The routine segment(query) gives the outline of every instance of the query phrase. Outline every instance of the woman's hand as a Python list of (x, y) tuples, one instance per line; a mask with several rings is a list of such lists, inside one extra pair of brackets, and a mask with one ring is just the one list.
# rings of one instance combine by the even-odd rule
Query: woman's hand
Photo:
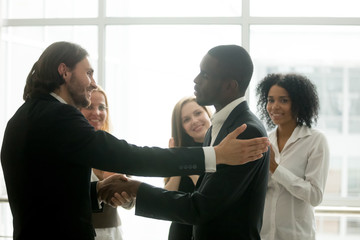
[(275, 160), (275, 154), (273, 150), (272, 145), (270, 145), (270, 164), (269, 168), (271, 173), (274, 173), (276, 169), (278, 166), (277, 162)]
[(174, 148), (175, 146), (175, 142), (173, 137), (172, 136), (169, 140), (168, 147), (170, 148)]

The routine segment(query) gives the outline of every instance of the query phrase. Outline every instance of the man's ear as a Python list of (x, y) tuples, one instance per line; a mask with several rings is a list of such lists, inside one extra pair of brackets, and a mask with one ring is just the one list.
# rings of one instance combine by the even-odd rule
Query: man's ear
[(228, 90), (233, 89), (237, 89), (239, 86), (238, 82), (236, 80), (230, 79), (229, 79), (226, 84), (226, 89)]
[(62, 75), (62, 78), (66, 81), (69, 75), (67, 66), (63, 63), (60, 63), (58, 67), (58, 72), (61, 77)]

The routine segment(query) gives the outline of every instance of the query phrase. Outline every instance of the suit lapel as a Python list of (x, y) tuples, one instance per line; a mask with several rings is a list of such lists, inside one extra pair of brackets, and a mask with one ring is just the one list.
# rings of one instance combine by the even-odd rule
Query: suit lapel
[[(248, 105), (245, 100), (233, 109), (233, 110), (225, 121), (219, 132), (217, 137), (214, 143), (214, 146), (219, 144), (227, 135), (229, 133), (232, 131), (231, 127), (233, 126), (234, 122), (242, 112), (247, 110), (249, 109)], [(206, 133), (204, 141), (203, 146), (210, 146), (211, 140), (211, 138), (212, 126), (211, 126)], [(200, 176), (194, 189), (198, 189), (201, 185), (201, 184), (205, 176), (205, 178), (214, 173), (205, 173), (201, 175)]]
[(203, 146), (210, 146), (211, 141), (211, 137), (212, 127), (211, 125), (210, 127), (207, 131), (204, 139)]
[(234, 130), (232, 127), (234, 123), (234, 122), (238, 117), (240, 115), (245, 111), (249, 109), (248, 105), (246, 101), (244, 101), (235, 107), (228, 117), (225, 121), (218, 134), (214, 143), (214, 146), (218, 145), (230, 132)]

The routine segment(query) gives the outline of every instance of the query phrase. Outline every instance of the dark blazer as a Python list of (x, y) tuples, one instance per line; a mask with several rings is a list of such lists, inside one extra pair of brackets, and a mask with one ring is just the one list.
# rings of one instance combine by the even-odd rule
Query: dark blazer
[[(9, 121), (6, 128), (1, 153), (1, 161), (10, 205), (13, 216), (14, 240), (27, 239), (94, 239), (94, 233), (91, 221), (91, 211), (90, 190), (96, 192), (94, 183), (90, 189), (90, 172), (91, 168), (134, 175), (151, 176), (164, 176), (200, 174), (204, 171), (204, 156), (202, 148), (182, 149), (167, 149), (140, 147), (128, 144), (125, 140), (120, 140), (105, 132), (95, 130), (75, 107), (61, 103), (47, 93), (26, 101)], [(97, 208), (96, 193), (92, 206)]]
[[(160, 219), (176, 221), (193, 225), (193, 237), (195, 240), (210, 239), (242, 239), (246, 240), (253, 239), (260, 239), (260, 234), (269, 167), (269, 154), (267, 151), (261, 159), (239, 166), (218, 165), (216, 173), (208, 173), (201, 176), (198, 182), (197, 189), (194, 193), (190, 194), (178, 192), (171, 192), (145, 184), (141, 184), (138, 191), (136, 205), (136, 214), (138, 215)], [(238, 138), (245, 139), (266, 136), (266, 131), (261, 123), (258, 119), (250, 110), (246, 102), (243, 102), (234, 109), (224, 123), (213, 145), (218, 145), (225, 136), (243, 123), (247, 123), (247, 129)], [(205, 140), (209, 142), (209, 131)]]

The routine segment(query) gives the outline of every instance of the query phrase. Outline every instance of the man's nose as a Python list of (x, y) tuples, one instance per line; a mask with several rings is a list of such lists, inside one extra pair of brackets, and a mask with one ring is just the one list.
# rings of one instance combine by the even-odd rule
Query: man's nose
[(193, 82), (196, 84), (200, 83), (199, 82), (199, 75), (198, 75), (194, 78)]
[(90, 85), (92, 89), (90, 90), (93, 90), (97, 88), (97, 85), (95, 80), (93, 79), (95, 78), (91, 78), (91, 82)]

